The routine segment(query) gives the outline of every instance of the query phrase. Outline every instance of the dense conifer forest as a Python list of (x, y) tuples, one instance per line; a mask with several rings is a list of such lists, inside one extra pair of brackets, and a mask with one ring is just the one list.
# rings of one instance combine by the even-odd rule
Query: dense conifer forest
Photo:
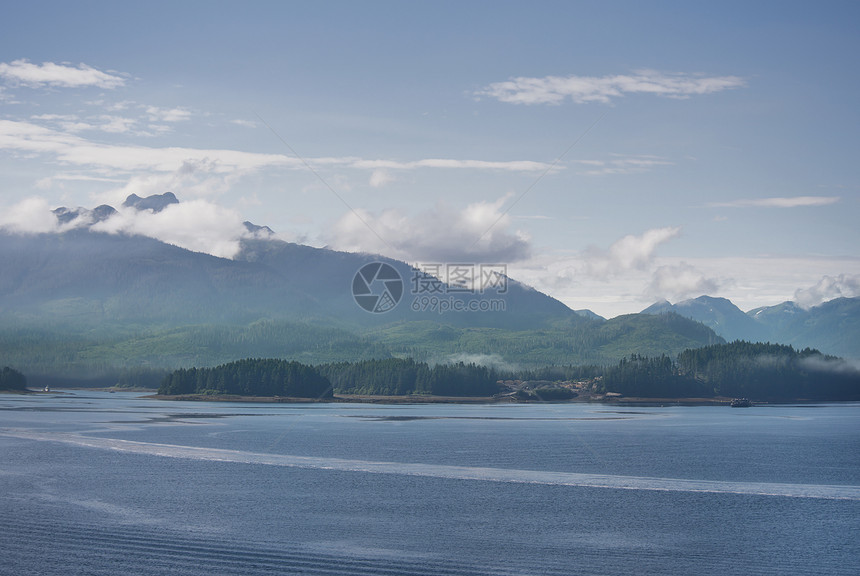
[(26, 377), (18, 371), (7, 366), (0, 370), (0, 390), (25, 390), (27, 382)]
[(441, 396), (491, 396), (499, 392), (499, 375), (495, 370), (474, 364), (457, 363), (453, 364), (439, 364), (432, 366), (409, 359), (390, 359), (372, 360), (353, 363), (337, 363), (320, 366), (320, 371), (328, 377), (337, 393), (346, 394), (387, 395), (427, 394)]
[(776, 344), (736, 341), (731, 343), (686, 350), (679, 355), (676, 362), (664, 355), (659, 357), (630, 356), (606, 371), (602, 384), (603, 389), (628, 396), (649, 397), (711, 397), (715, 396), (744, 397), (773, 401), (795, 399), (822, 400), (860, 400), (860, 371), (843, 360), (809, 348), (798, 351), (790, 346)]
[(158, 394), (170, 395), (193, 394), (227, 394), (247, 396), (280, 396), (322, 399), (331, 398), (332, 394), (393, 395), (425, 394), (443, 396), (490, 396), (499, 391), (498, 376), (494, 370), (472, 364), (441, 364), (432, 366), (409, 359), (370, 360), (352, 363), (342, 362), (312, 367), (293, 361), (266, 359), (250, 359), (233, 362), (213, 368), (178, 369), (165, 377)]
[(158, 392), (165, 395), (198, 394), (225, 394), (247, 396), (281, 396), (305, 398), (330, 398), (332, 394), (331, 383), (316, 369), (298, 362), (273, 359), (246, 359), (210, 368), (200, 368), (180, 369), (173, 372), (165, 378)]

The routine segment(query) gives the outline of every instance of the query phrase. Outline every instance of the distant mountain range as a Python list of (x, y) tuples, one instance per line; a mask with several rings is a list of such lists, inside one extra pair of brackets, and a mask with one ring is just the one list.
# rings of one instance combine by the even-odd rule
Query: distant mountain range
[(812, 347), (827, 353), (853, 359), (860, 359), (860, 298), (838, 298), (809, 309), (805, 309), (790, 301), (773, 306), (756, 308), (745, 313), (727, 299), (707, 296), (702, 296), (673, 304), (665, 301), (656, 303), (642, 311), (642, 314), (657, 314), (673, 312), (704, 324), (728, 341), (741, 340), (789, 344), (796, 348)]
[[(113, 217), (117, 210), (105, 204), (92, 210), (59, 208), (53, 212), (61, 224), (79, 224), (62, 234), (11, 234), (0, 231), (0, 365), (10, 365), (29, 375), (114, 378), (118, 372), (216, 364), (247, 357), (277, 357), (313, 363), (406, 355), (428, 362), (471, 361), (505, 367), (612, 363), (629, 354), (676, 356), (682, 350), (738, 338), (761, 339), (820, 347), (823, 351), (857, 358), (857, 301), (835, 302), (809, 311), (783, 305), (744, 314), (726, 300), (703, 297), (687, 303), (654, 305), (642, 313), (605, 320), (589, 311), (574, 311), (558, 301), (499, 273), (483, 291), (422, 275), (406, 263), (374, 255), (341, 252), (280, 241), (268, 227), (245, 223), (248, 234), (233, 260), (194, 252), (143, 236), (95, 232), (90, 226)], [(159, 212), (180, 201), (171, 193), (147, 197), (129, 196), (121, 209)], [(385, 312), (370, 313), (357, 304), (353, 293), (363, 290), (389, 298)], [(383, 270), (395, 272), (394, 285), (382, 277)]]

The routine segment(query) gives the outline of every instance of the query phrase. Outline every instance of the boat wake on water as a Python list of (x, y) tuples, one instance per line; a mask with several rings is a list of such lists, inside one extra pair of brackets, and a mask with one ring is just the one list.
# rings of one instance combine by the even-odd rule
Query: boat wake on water
[(731, 481), (649, 477), (499, 468), (364, 460), (263, 453), (224, 449), (141, 442), (118, 439), (93, 437), (69, 433), (42, 433), (25, 430), (4, 429), (0, 432), (2, 436), (38, 441), (56, 442), (75, 446), (140, 454), (160, 457), (311, 469), (400, 475), (459, 480), (550, 485), (580, 487), (675, 492), (691, 492), (860, 501), (860, 486)]

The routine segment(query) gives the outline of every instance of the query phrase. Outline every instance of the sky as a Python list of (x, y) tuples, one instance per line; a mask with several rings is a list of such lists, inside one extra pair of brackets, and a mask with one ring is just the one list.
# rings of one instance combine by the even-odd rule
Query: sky
[(658, 300), (678, 301), (706, 294), (730, 299), (743, 310), (793, 300), (808, 307), (839, 296), (860, 296), (860, 106), (860, 4), (853, 2), (145, 2), (7, 2), (0, 13), (0, 228), (17, 233), (55, 233), (84, 223), (82, 218), (60, 228), (50, 209), (120, 205), (127, 196), (174, 192), (181, 202), (158, 214), (124, 211), (96, 227), (103, 233), (143, 234), (225, 258), (236, 256), (246, 220), (272, 228), (282, 240), (380, 254), (415, 264), (505, 264), (509, 275), (578, 309), (589, 309), (605, 317), (637, 312)]

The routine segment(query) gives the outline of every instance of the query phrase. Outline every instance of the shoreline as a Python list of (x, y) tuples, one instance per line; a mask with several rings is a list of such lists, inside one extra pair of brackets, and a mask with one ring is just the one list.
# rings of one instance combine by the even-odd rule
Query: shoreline
[(480, 404), (503, 403), (508, 401), (491, 397), (461, 397), (412, 395), (408, 396), (352, 395), (335, 395), (329, 398), (311, 398), (276, 396), (245, 396), (224, 394), (220, 395), (195, 394), (167, 395), (151, 394), (142, 397), (148, 399), (170, 401), (226, 402), (269, 403), (329, 404), (338, 403), (412, 404)]
[[(33, 389), (19, 390), (0, 390), (0, 393), (27, 395), (64, 394), (67, 390), (150, 393), (139, 397), (146, 399), (165, 401), (262, 403), (311, 404), (355, 403), (389, 405), (442, 404), (521, 404), (599, 404), (612, 406), (647, 407), (696, 406), (730, 406), (732, 397), (701, 398), (697, 397), (667, 398), (627, 397), (599, 394), (581, 393), (576, 397), (568, 399), (543, 401), (517, 398), (511, 395), (495, 396), (487, 396), (375, 395), (336, 394), (328, 398), (310, 398), (279, 396), (247, 396), (223, 394), (216, 395), (202, 394), (158, 395), (154, 389), (110, 388), (75, 388), (52, 390), (48, 392)], [(754, 407), (796, 404), (810, 404), (856, 402), (856, 400), (814, 400), (806, 398), (777, 400), (751, 400)]]
[[(598, 404), (624, 406), (729, 406), (732, 399), (727, 397), (703, 398), (659, 398), (621, 397), (585, 394), (571, 399), (546, 401), (517, 399), (511, 396), (471, 397), (414, 395), (402, 396), (368, 395), (335, 395), (330, 398), (306, 398), (273, 396), (267, 397), (228, 395), (211, 395), (199, 394), (165, 395), (153, 394), (142, 397), (149, 399), (167, 401), (224, 402), (321, 404), (342, 403), (355, 403), (397, 405), (416, 404)], [(811, 403), (809, 400), (795, 399), (782, 402), (753, 402), (754, 406), (797, 403)]]

